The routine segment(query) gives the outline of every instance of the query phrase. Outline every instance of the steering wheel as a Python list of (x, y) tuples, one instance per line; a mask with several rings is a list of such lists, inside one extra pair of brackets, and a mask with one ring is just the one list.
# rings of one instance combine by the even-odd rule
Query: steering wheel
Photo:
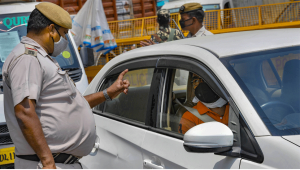
[[(292, 106), (286, 103), (278, 101), (272, 101), (265, 103), (261, 105), (261, 108), (265, 111), (267, 109), (272, 108), (272, 106), (280, 106), (289, 110), (288, 111), (287, 113), (296, 113), (296, 112)], [(286, 114), (280, 112), (280, 113), (274, 115), (272, 110), (271, 114), (268, 114), (266, 111), (266, 114), (268, 118), (271, 122), (273, 124), (277, 124), (281, 122), (284, 116), (285, 118)]]
[(270, 101), (266, 103), (265, 103), (260, 106), (263, 110), (271, 108), (271, 106), (276, 105), (278, 106), (279, 105), (284, 107), (285, 108), (289, 109), (291, 112), (292, 113), (296, 113), (295, 109), (289, 104), (279, 101)]

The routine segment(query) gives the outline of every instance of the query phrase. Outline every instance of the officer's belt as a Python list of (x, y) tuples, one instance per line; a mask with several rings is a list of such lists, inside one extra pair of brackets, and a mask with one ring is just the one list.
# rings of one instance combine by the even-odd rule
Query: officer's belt
[[(78, 161), (81, 157), (74, 156), (70, 154), (60, 153), (54, 153), (52, 154), (54, 159), (55, 163), (72, 164), (77, 163)], [(39, 157), (35, 154), (36, 155), (15, 155), (19, 158), (32, 161), (36, 161), (38, 162), (40, 161)]]

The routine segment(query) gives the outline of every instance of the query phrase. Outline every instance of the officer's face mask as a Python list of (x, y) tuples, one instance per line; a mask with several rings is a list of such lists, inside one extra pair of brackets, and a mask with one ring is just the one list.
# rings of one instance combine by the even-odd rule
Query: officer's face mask
[(195, 97), (193, 100), (194, 103), (196, 103), (200, 101), (208, 108), (216, 108), (224, 106), (227, 102), (222, 98), (217, 95), (208, 85), (208, 84), (198, 77), (197, 78), (193, 78), (193, 84), (195, 91)]
[[(56, 28), (55, 29), (59, 35), (60, 36), (60, 40), (57, 42), (54, 41), (53, 36), (52, 38), (54, 45), (53, 54), (52, 52), (51, 56), (55, 57), (62, 53), (67, 47), (68, 45), (68, 41), (60, 35), (60, 34)], [(67, 37), (67, 34), (66, 35)]]
[(192, 24), (186, 25), (185, 26), (185, 22), (193, 19), (194, 18), (190, 18), (186, 20), (180, 20), (179, 22), (182, 29), (186, 27), (190, 26), (194, 24), (194, 22), (190, 23)]

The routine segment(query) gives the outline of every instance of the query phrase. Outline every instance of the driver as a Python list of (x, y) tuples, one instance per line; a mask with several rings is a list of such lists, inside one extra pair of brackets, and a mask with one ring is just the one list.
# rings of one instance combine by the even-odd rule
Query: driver
[[(228, 125), (229, 111), (229, 105), (227, 101), (217, 95), (198, 75), (194, 74), (193, 74), (192, 78), (192, 82), (191, 82), (195, 91), (195, 96), (193, 100), (193, 103), (198, 103), (193, 108), (197, 110), (198, 114), (202, 115), (206, 114), (214, 120), (226, 124), (224, 125)], [(179, 133), (185, 134), (189, 129), (204, 122), (200, 119), (198, 118), (190, 112), (186, 111), (181, 118), (178, 131), (179, 131)]]

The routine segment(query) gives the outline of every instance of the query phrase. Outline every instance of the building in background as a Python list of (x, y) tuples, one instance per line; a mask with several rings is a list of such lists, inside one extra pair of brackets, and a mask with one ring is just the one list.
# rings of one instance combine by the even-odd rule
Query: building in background
[[(156, 0), (102, 0), (102, 2), (107, 21), (123, 20), (137, 18), (147, 17), (156, 15)], [(73, 15), (77, 14), (87, 0), (35, 0), (38, 2), (51, 2), (56, 4), (62, 7), (72, 15)]]

